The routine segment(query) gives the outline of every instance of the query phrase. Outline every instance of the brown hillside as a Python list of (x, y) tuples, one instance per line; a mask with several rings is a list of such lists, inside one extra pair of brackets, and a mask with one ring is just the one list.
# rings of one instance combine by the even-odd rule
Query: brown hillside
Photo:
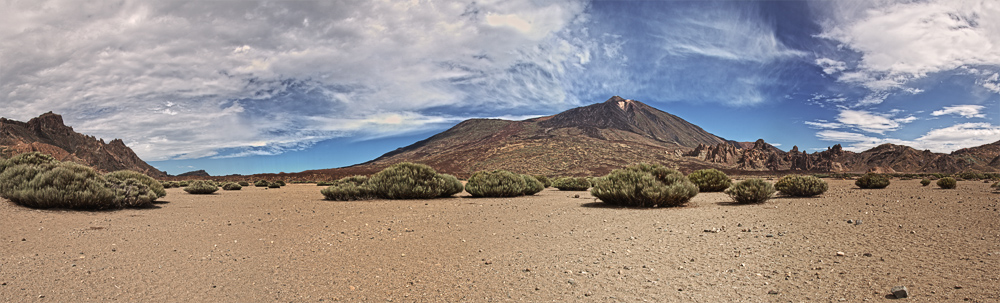
[(153, 177), (166, 177), (165, 173), (154, 168), (142, 160), (120, 139), (115, 139), (107, 143), (92, 136), (85, 135), (75, 132), (73, 128), (65, 125), (60, 115), (49, 112), (25, 122), (16, 121), (0, 117), (0, 150), (9, 155), (35, 151), (49, 154), (61, 161), (72, 161), (93, 167), (100, 171), (107, 172), (119, 170), (132, 170), (142, 172)]

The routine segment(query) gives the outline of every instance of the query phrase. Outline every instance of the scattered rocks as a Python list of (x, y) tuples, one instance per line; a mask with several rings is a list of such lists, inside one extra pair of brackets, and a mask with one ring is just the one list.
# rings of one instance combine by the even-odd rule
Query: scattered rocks
[(845, 252), (840, 251), (836, 252), (836, 255), (839, 256), (844, 256), (847, 254), (843, 253)]
[(772, 290), (768, 291), (768, 294), (771, 295), (775, 295), (780, 294), (780, 291), (776, 290)]
[(898, 299), (910, 297), (909, 296), (908, 288), (905, 286), (896, 286), (891, 289), (891, 293)]
[(711, 229), (705, 229), (704, 232), (715, 233), (719, 233), (721, 230), (717, 228), (713, 228)]

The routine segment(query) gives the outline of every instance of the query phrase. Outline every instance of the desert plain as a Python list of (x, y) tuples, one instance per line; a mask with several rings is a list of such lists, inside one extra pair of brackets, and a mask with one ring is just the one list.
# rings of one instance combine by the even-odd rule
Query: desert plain
[[(999, 302), (1000, 293), (1000, 194), (981, 181), (962, 181), (952, 190), (921, 186), (918, 180), (893, 180), (888, 189), (859, 189), (850, 180), (828, 180), (831, 190), (815, 198), (775, 198), (759, 205), (734, 205), (724, 193), (700, 193), (685, 207), (644, 209), (608, 207), (587, 193), (547, 189), (533, 196), (510, 198), (470, 198), (467, 193), (448, 199), (327, 202), (314, 184), (296, 184), (277, 189), (246, 187), (239, 191), (220, 191), (211, 195), (190, 195), (175, 187), (154, 208), (105, 211), (35, 210), (0, 199), (0, 302), (168, 301), (173, 302), (242, 302), (265, 301), (308, 302), (350, 301), (381, 302), (561, 302), (582, 301), (605, 302)], [(889, 292), (893, 286), (907, 286), (911, 297), (897, 300)]]

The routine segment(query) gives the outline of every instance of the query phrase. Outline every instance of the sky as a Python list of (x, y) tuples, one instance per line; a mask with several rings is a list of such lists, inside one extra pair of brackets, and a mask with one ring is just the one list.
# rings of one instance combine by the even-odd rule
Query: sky
[(1000, 2), (994, 0), (854, 1), (581, 1), (570, 0), (434, 1), (37, 1), (0, 1), (0, 117), (24, 121), (53, 110), (78, 132), (106, 139), (120, 138), (148, 163), (173, 175), (202, 168), (214, 175), (290, 172), (347, 166), (371, 160), (388, 151), (414, 143), (470, 118), (522, 119), (555, 114), (568, 109), (605, 101), (614, 95), (637, 100), (683, 118), (724, 139), (742, 141), (762, 139), (784, 150), (822, 151), (835, 144), (859, 152), (889, 142), (944, 153), (1000, 140)]

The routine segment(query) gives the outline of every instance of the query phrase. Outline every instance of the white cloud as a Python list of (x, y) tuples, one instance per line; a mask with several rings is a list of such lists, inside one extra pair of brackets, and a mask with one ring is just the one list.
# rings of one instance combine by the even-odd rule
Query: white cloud
[[(966, 0), (886, 1), (838, 1), (816, 2), (819, 7), (817, 12), (828, 17), (822, 21), (824, 31), (818, 36), (838, 42), (842, 47), (858, 52), (861, 56), (856, 68), (842, 70), (838, 80), (847, 83), (858, 84), (876, 93), (885, 93), (901, 89), (910, 93), (920, 93), (920, 89), (906, 88), (907, 84), (937, 72), (953, 70), (969, 65), (1000, 65), (1000, 6), (992, 1)], [(817, 60), (817, 64), (826, 70), (829, 66)], [(985, 84), (986, 89), (990, 89), (990, 84)]]
[(828, 74), (832, 74), (836, 73), (841, 72), (847, 69), (846, 63), (844, 62), (828, 58), (820, 58), (815, 60), (816, 64), (823, 68), (824, 73)]
[(352, 123), (353, 129), (328, 124), (356, 118), (367, 119), (383, 114), (389, 122), (398, 114), (400, 126), (418, 130), (420, 123), (436, 124), (434, 117), (410, 119), (405, 115), (427, 109), (464, 107), (486, 112), (513, 109), (512, 115), (576, 105), (580, 102), (565, 93), (562, 76), (584, 59), (576, 55), (600, 50), (603, 45), (563, 38), (558, 34), (583, 14), (586, 4), (578, 1), (417, 2), (367, 1), (358, 3), (317, 1), (283, 1), (264, 3), (238, 1), (162, 2), (131, 1), (113, 2), (56, 0), (41, 2), (7, 2), (0, 5), (5, 17), (0, 19), (0, 102), (6, 117), (24, 121), (47, 111), (59, 113), (78, 131), (100, 137), (122, 137), (145, 160), (217, 156), (221, 149), (259, 148), (262, 140), (275, 154), (287, 149), (300, 149), (321, 140), (379, 129), (393, 131), (392, 123)]
[(887, 143), (909, 146), (919, 150), (930, 150), (934, 152), (947, 153), (963, 148), (973, 147), (1000, 141), (1000, 126), (995, 126), (989, 123), (963, 123), (943, 128), (931, 130), (924, 135), (914, 140), (905, 140), (890, 138), (879, 138), (851, 132), (828, 130), (818, 132), (817, 137), (822, 140), (843, 143), (847, 144), (843, 148), (851, 151), (860, 152)]
[(917, 119), (913, 116), (900, 119), (891, 119), (889, 115), (876, 114), (871, 112), (858, 110), (842, 110), (838, 116), (837, 121), (848, 127), (853, 127), (867, 132), (883, 134), (887, 131), (893, 131), (899, 129), (902, 123), (908, 123)]
[(843, 127), (844, 125), (840, 123), (833, 122), (829, 122), (826, 120), (819, 120), (815, 121), (805, 121), (804, 123), (813, 127), (823, 129), (834, 129)]
[(966, 118), (985, 118), (985, 115), (981, 113), (981, 110), (984, 109), (984, 106), (976, 105), (957, 105), (955, 106), (944, 107), (944, 109), (935, 111), (930, 114), (933, 116), (938, 116), (950, 114), (956, 114)]

